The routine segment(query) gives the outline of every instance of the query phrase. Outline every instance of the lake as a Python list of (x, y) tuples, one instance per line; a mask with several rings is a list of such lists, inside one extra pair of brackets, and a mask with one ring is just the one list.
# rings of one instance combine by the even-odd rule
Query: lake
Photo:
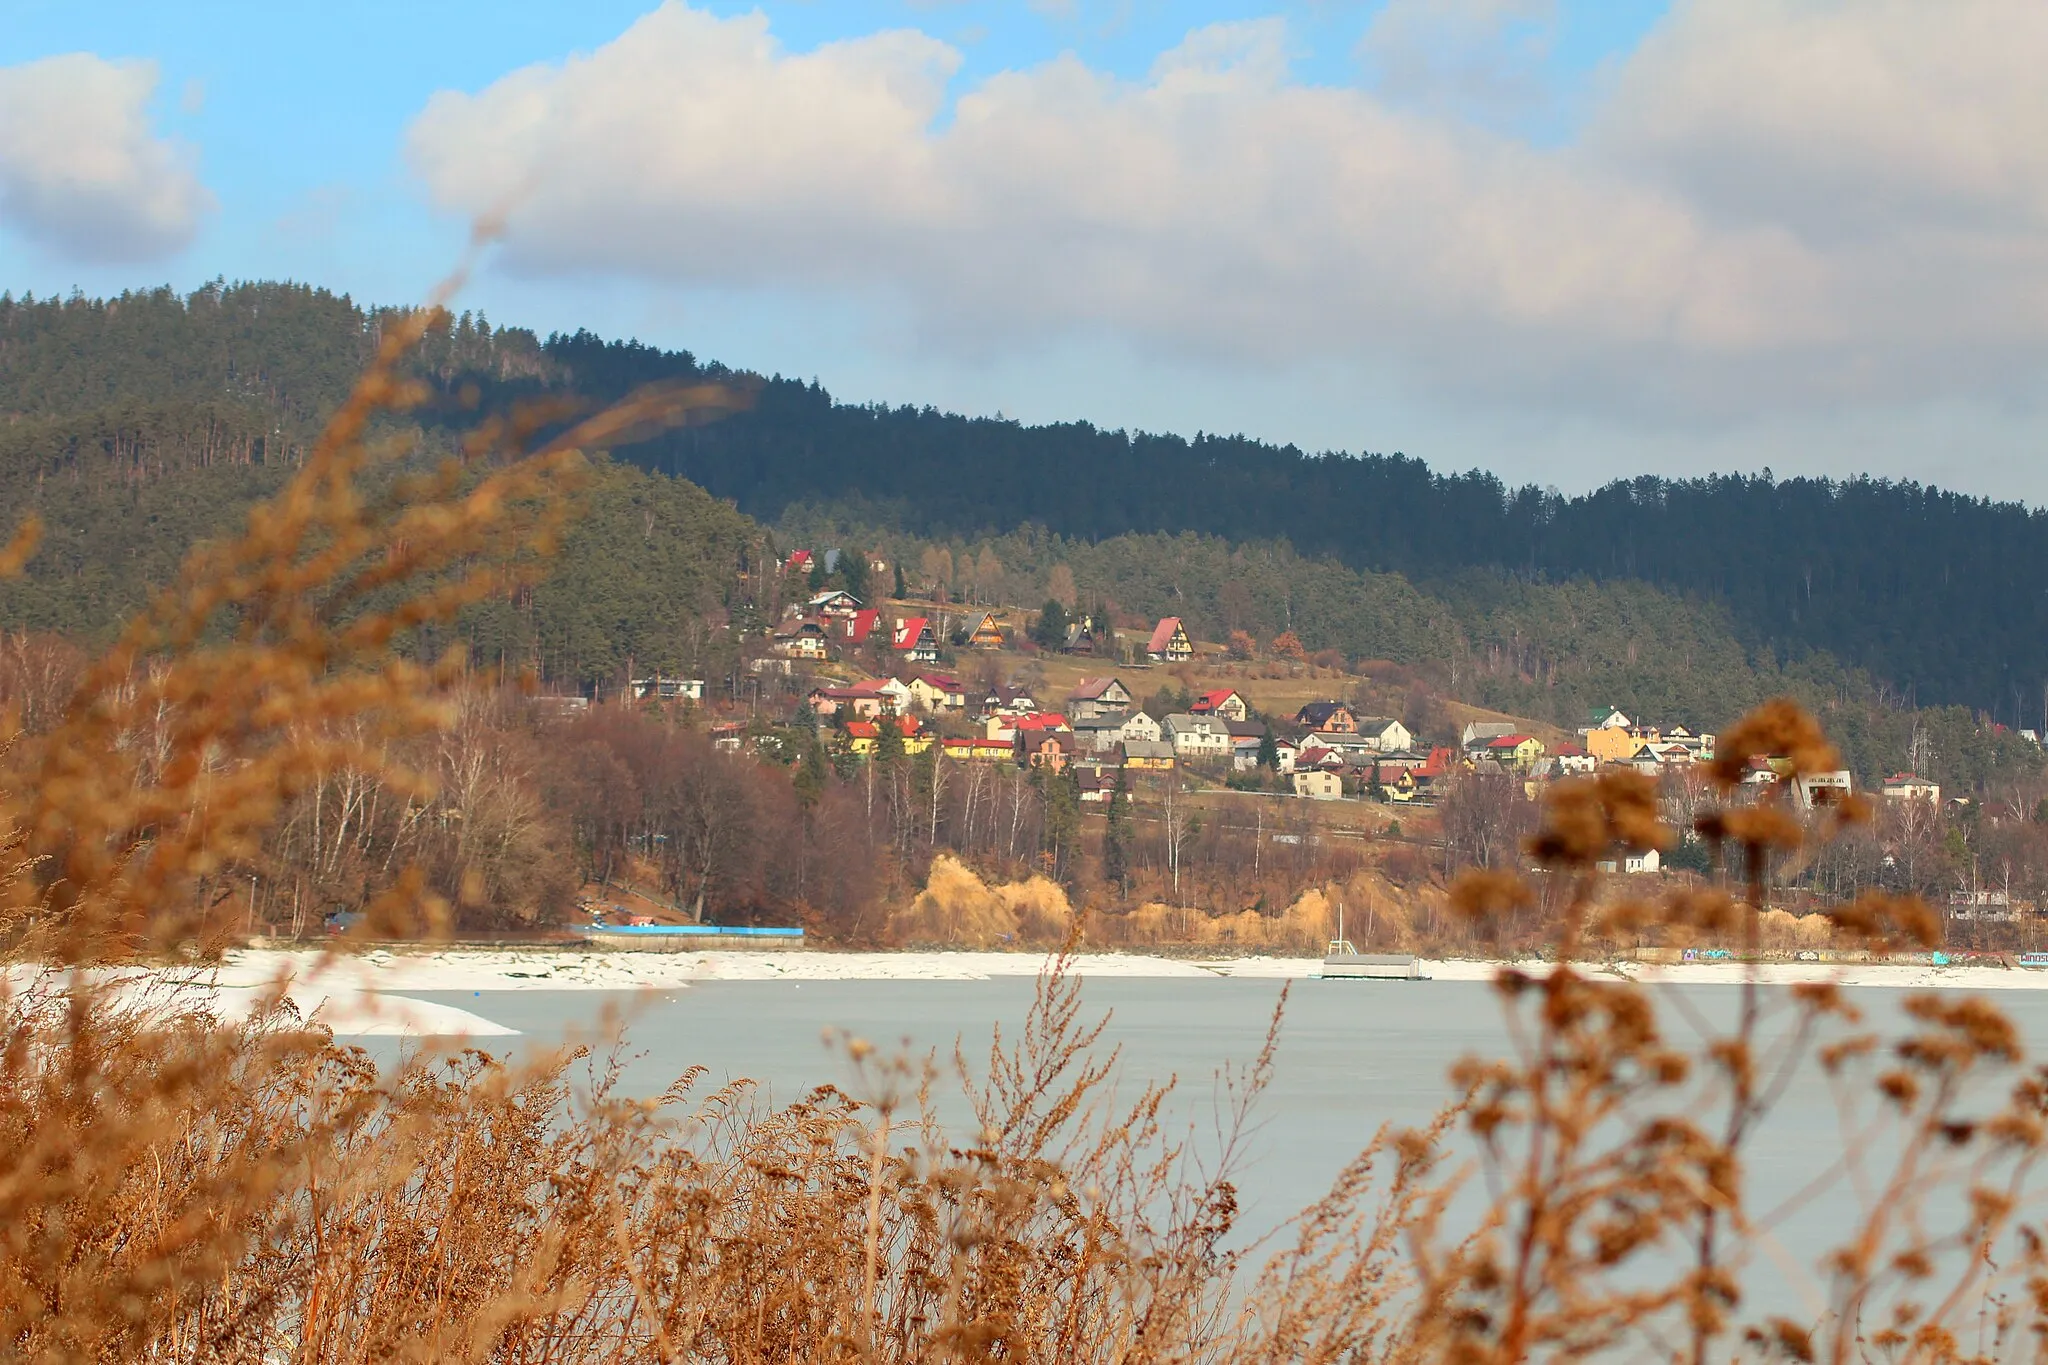
[[(597, 1034), (608, 1008), (625, 1014), (631, 1059), (624, 1088), (637, 1096), (657, 1093), (690, 1065), (705, 1065), (712, 1081), (750, 1077), (783, 1101), (822, 1081), (851, 1086), (851, 1068), (823, 1040), (827, 1029), (843, 1029), (880, 1047), (937, 1048), (945, 1062), (958, 1038), (978, 1066), (996, 1023), (1012, 1034), (1030, 1004), (1034, 982), (1015, 978), (978, 981), (706, 982), (673, 992), (415, 993), (420, 998), (459, 1006), (521, 1031), (522, 1038), (486, 1040), (505, 1053)], [(1378, 983), (1298, 981), (1289, 997), (1273, 1081), (1263, 1100), (1240, 1188), (1248, 1230), (1267, 1231), (1324, 1193), (1332, 1177), (1381, 1124), (1424, 1124), (1450, 1096), (1446, 1070), (1463, 1054), (1503, 1055), (1509, 1038), (1491, 987), (1471, 982)], [(1254, 1058), (1280, 990), (1276, 981), (1100, 978), (1084, 983), (1084, 1010), (1111, 1014), (1104, 1045), (1119, 1047), (1123, 1086), (1180, 1078), (1174, 1114), (1201, 1136), (1214, 1134), (1217, 1068)], [(1830, 1092), (1810, 1062), (1749, 1147), (1751, 1210), (1770, 1209), (1826, 1170), (1842, 1153), (1842, 1127)], [(1838, 1180), (1776, 1231), (1791, 1264), (1809, 1266), (1848, 1235), (1863, 1207), (1856, 1191)], [(1730, 986), (1656, 986), (1674, 1042), (1690, 1038), (1689, 1018), (1731, 1022), (1740, 993)], [(2032, 1051), (2048, 1051), (2048, 992), (2009, 991), (1996, 1000), (2023, 1028)], [(1850, 994), (1878, 1027), (1896, 1026), (1905, 991), (1863, 988)], [(1795, 1308), (1797, 1283), (1775, 1270), (1753, 1289), (1751, 1307)], [(950, 1123), (964, 1114), (956, 1101), (941, 1108)]]

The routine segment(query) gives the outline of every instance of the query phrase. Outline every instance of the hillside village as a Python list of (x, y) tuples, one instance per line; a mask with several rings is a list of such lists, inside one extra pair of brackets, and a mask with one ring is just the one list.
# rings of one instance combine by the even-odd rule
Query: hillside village
[[(792, 596), (781, 617), (746, 652), (743, 673), (728, 682), (728, 709), (743, 703), (747, 718), (718, 720), (711, 728), (720, 747), (773, 751), (793, 725), (812, 729), (841, 764), (900, 758), (999, 765), (1070, 780), (1083, 804), (1201, 787), (1253, 791), (1319, 802), (1368, 801), (1427, 810), (1464, 776), (1500, 782), (1533, 803), (1552, 780), (1617, 767), (1667, 779), (1679, 805), (1694, 766), (1713, 759), (1715, 736), (1678, 718), (1632, 716), (1611, 705), (1598, 708), (1571, 734), (1512, 718), (1451, 719), (1376, 713), (1284, 637), (1271, 642), (1263, 671), (1287, 680), (1286, 694), (1320, 681), (1332, 693), (1299, 701), (1252, 677), (1256, 642), (1198, 643), (1178, 616), (1122, 632), (1096, 614), (1071, 615), (1055, 600), (1038, 614), (897, 597), (873, 606), (846, 588), (824, 586), (834, 574), (878, 582), (892, 567), (877, 559), (848, 576), (827, 556), (796, 550), (780, 564), (786, 580), (819, 590)], [(653, 676), (631, 681), (633, 698), (703, 703), (705, 680)], [(1852, 789), (1849, 772), (1800, 778), (1794, 804), (1808, 810)], [(1901, 772), (1882, 784), (1885, 799), (1941, 803), (1938, 784)], [(1750, 786), (1779, 781), (1783, 763), (1761, 758), (1751, 762)], [(1629, 870), (1657, 871), (1652, 852)], [(1217, 686), (1215, 676), (1233, 673), (1244, 680)]]

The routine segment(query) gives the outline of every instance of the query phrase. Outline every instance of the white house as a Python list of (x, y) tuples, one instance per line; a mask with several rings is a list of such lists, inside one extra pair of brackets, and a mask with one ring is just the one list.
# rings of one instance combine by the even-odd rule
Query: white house
[(1939, 806), (1941, 787), (1930, 780), (1911, 773), (1898, 773), (1886, 778), (1882, 787), (1882, 793), (1886, 800), (1895, 802), (1924, 801)]
[(1650, 849), (1637, 852), (1624, 853), (1618, 861), (1611, 859), (1597, 863), (1599, 870), (1610, 873), (1618, 871), (1627, 875), (1645, 875), (1658, 873), (1661, 868), (1661, 859), (1657, 850)]
[(1797, 778), (1794, 783), (1795, 804), (1803, 811), (1833, 804), (1849, 794), (1852, 789), (1852, 776), (1846, 769), (1829, 772), (1808, 774)]
[(1461, 732), (1460, 745), (1461, 750), (1470, 750), (1477, 741), (1488, 741), (1518, 733), (1519, 727), (1512, 723), (1490, 722), (1473, 722), (1467, 724)]
[(801, 615), (821, 617), (850, 617), (859, 613), (863, 607), (860, 600), (844, 590), (833, 590), (813, 596), (804, 606)]
[(1161, 725), (1142, 710), (1125, 717), (1121, 726), (1120, 737), (1124, 742), (1135, 741), (1155, 744), (1164, 740)]
[(1088, 719), (1073, 719), (1071, 723), (1077, 741), (1078, 751), (1100, 753), (1113, 751), (1117, 745), (1125, 741), (1122, 719), (1114, 717), (1096, 717)]
[(1113, 677), (1089, 677), (1081, 679), (1067, 699), (1067, 713), (1077, 721), (1124, 714), (1134, 705), (1132, 696), (1120, 679)]
[(1233, 754), (1234, 741), (1227, 722), (1216, 716), (1197, 716), (1186, 713), (1175, 713), (1166, 717), (1162, 725), (1165, 737), (1172, 745), (1177, 756), (1185, 760), (1212, 758), (1227, 759)]
[(966, 689), (958, 680), (947, 675), (935, 673), (918, 673), (905, 686), (919, 707), (929, 713), (944, 710), (964, 710), (966, 705)]
[(1397, 719), (1385, 717), (1358, 717), (1357, 722), (1357, 736), (1375, 751), (1390, 752), (1409, 749), (1413, 742), (1413, 736), (1406, 726)]
[(703, 679), (657, 676), (633, 679), (631, 683), (632, 695), (635, 700), (642, 700), (652, 695), (663, 701), (687, 700), (701, 703), (705, 684)]
[(1293, 792), (1299, 797), (1322, 800), (1339, 799), (1342, 794), (1342, 779), (1336, 771), (1316, 769), (1292, 773)]

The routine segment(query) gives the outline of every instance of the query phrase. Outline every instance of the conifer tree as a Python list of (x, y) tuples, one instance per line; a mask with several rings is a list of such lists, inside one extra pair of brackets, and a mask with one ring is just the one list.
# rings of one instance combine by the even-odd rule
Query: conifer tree
[(1130, 800), (1124, 772), (1119, 769), (1108, 807), (1106, 827), (1102, 846), (1103, 878), (1118, 887), (1120, 894), (1127, 894), (1129, 887), (1129, 848)]

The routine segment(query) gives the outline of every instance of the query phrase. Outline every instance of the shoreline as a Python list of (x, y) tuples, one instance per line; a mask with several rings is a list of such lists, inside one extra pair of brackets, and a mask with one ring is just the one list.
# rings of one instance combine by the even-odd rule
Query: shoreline
[[(223, 985), (253, 986), (275, 981), (282, 973), (348, 990), (378, 993), (676, 989), (725, 981), (967, 981), (1038, 976), (1049, 956), (1037, 951), (934, 950), (862, 952), (713, 949), (669, 951), (441, 947), (343, 953), (248, 949), (229, 954), (218, 972)], [(1756, 979), (1772, 985), (1833, 981), (1846, 986), (1913, 989), (2048, 990), (2048, 971), (1983, 964), (1789, 962), (1755, 964)], [(1223, 956), (1197, 957), (1136, 952), (1081, 952), (1073, 957), (1073, 974), (1085, 978), (1311, 980), (1321, 975), (1321, 957)], [(1582, 963), (1583, 969), (1652, 984), (1740, 985), (1753, 968), (1733, 961), (1666, 964), (1618, 961)], [(1420, 967), (1432, 981), (1484, 982), (1511, 963), (1503, 959), (1423, 958)]]
[[(246, 1018), (263, 992), (281, 984), (303, 1019), (323, 1023), (341, 1037), (491, 1037), (517, 1034), (481, 1014), (449, 1004), (410, 998), (418, 994), (675, 990), (724, 982), (953, 982), (1036, 977), (1048, 959), (1042, 952), (944, 951), (852, 952), (713, 949), (677, 952), (426, 946), (351, 950), (246, 948), (230, 952), (214, 967), (109, 969), (119, 995), (155, 1007), (205, 1010), (225, 1022)], [(1981, 964), (1773, 962), (1755, 966), (1756, 979), (1770, 986), (1832, 981), (1845, 987), (1997, 991), (2048, 989), (2048, 972)], [(1191, 957), (1117, 952), (1076, 954), (1072, 971), (1082, 979), (1306, 981), (1320, 975), (1321, 958), (1247, 956)], [(1661, 965), (1629, 962), (1583, 964), (1587, 970), (1648, 984), (1739, 985), (1752, 969), (1732, 962)], [(1510, 963), (1497, 959), (1421, 959), (1422, 971), (1434, 982), (1485, 982)], [(1346, 983), (1348, 989), (1384, 989), (1401, 983)], [(17, 966), (7, 973), (18, 988), (29, 969)]]

